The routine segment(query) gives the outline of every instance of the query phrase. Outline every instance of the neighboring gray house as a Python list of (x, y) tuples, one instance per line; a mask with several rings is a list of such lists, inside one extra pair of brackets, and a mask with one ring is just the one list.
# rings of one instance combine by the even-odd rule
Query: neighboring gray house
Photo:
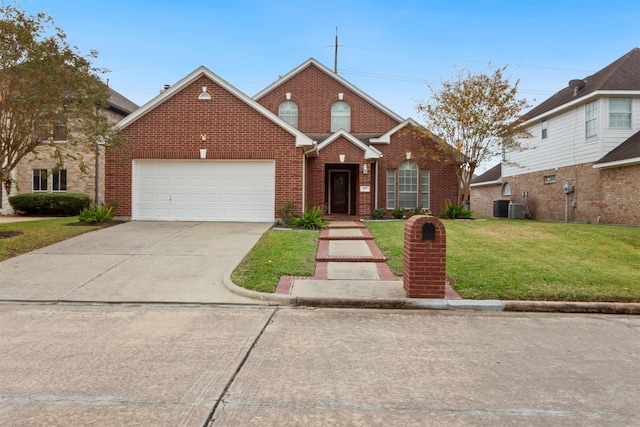
[(508, 162), (494, 167), (471, 182), (471, 208), (478, 216), (493, 216), (496, 200), (506, 200), (523, 205), (525, 215), (534, 219), (566, 221), (640, 225), (640, 48), (634, 49), (596, 73), (583, 79), (570, 80), (569, 85), (524, 115), (525, 125), (532, 136), (521, 141), (524, 150), (506, 153)]

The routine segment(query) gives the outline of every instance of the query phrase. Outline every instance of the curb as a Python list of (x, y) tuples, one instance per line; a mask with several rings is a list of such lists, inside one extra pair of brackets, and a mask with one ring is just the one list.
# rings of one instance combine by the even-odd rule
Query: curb
[(626, 303), (604, 302), (573, 302), (551, 301), (505, 301), (505, 311), (522, 312), (547, 312), (570, 313), (584, 313), (615, 314), (640, 315), (640, 303)]
[(265, 293), (243, 288), (232, 282), (230, 269), (223, 277), (223, 284), (226, 289), (238, 295), (258, 300), (270, 305), (284, 305), (302, 307), (350, 308), (389, 309), (461, 310), (488, 311), (567, 313), (622, 314), (629, 315), (640, 315), (640, 303), (587, 302), (537, 301), (520, 301), (445, 299), (378, 298), (295, 297), (290, 295)]

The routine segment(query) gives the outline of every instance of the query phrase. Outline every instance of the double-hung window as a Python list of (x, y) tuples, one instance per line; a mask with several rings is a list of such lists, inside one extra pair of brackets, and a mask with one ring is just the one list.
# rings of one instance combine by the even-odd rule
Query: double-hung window
[(421, 184), (421, 203), (420, 205), (422, 209), (430, 209), (430, 170), (421, 170), (420, 174), (421, 174), (420, 178)]
[(626, 129), (631, 129), (631, 98), (611, 98), (609, 101), (609, 128)]
[(32, 174), (33, 177), (32, 182), (32, 192), (47, 192), (47, 175), (48, 177), (47, 169), (33, 169)]
[(596, 138), (598, 135), (598, 106), (597, 101), (594, 101), (585, 105), (585, 133), (586, 139)]
[(51, 174), (52, 176), (52, 192), (67, 192), (67, 169), (59, 169)]
[(396, 177), (396, 170), (391, 169), (387, 170), (386, 181), (386, 205), (387, 209), (395, 209), (395, 199)]

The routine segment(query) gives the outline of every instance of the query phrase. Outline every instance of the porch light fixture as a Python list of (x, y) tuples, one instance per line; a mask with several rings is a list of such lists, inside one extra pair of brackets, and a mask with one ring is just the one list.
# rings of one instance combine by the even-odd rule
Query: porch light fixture
[(204, 149), (200, 149), (200, 158), (202, 159), (206, 159), (207, 151), (207, 150), (205, 147)]
[(411, 154), (413, 153), (409, 152), (406, 152), (406, 159), (409, 160), (411, 159)]
[(340, 154), (339, 157), (340, 163), (344, 163), (345, 159), (345, 155), (344, 154)]
[(368, 168), (367, 164), (364, 164), (363, 167), (363, 174), (366, 174), (364, 175), (368, 174)]

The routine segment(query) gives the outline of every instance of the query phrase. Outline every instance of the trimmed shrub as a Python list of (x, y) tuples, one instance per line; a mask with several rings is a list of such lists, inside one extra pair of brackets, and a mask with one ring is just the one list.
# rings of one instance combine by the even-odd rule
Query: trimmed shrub
[(88, 208), (91, 204), (91, 199), (86, 194), (70, 193), (27, 193), (9, 197), (9, 202), (15, 211), (28, 215), (57, 216), (74, 216), (79, 214), (83, 209)]
[(372, 216), (377, 219), (381, 219), (385, 217), (387, 213), (387, 210), (384, 208), (377, 208), (375, 209), (374, 210)]
[(397, 219), (401, 219), (403, 218), (405, 214), (405, 210), (404, 209), (400, 207), (397, 207), (393, 209), (391, 215), (392, 213), (393, 218)]

